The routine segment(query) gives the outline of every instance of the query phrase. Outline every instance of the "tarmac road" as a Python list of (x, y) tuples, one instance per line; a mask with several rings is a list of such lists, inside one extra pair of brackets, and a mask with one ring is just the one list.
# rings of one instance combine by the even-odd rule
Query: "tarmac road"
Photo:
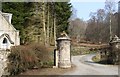
[(72, 71), (70, 71), (64, 74), (65, 75), (118, 75), (118, 66), (116, 65), (107, 65), (99, 64), (95, 63), (91, 60), (94, 55), (95, 57), (95, 54), (90, 54), (86, 55), (74, 56), (72, 56), (72, 64), (73, 64), (77, 67)]

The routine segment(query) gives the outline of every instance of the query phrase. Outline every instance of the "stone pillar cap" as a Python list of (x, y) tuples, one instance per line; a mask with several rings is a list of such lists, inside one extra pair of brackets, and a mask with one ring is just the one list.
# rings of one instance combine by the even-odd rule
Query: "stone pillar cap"
[(61, 37), (57, 38), (57, 42), (59, 40), (67, 40), (71, 41), (72, 40), (68, 37)]
[(116, 35), (115, 35), (110, 42), (111, 43), (115, 43), (120, 42), (120, 40), (118, 36)]
[(57, 37), (57, 41), (60, 40), (69, 40), (70, 41), (71, 40), (65, 31), (63, 31), (60, 35), (60, 36), (58, 39)]

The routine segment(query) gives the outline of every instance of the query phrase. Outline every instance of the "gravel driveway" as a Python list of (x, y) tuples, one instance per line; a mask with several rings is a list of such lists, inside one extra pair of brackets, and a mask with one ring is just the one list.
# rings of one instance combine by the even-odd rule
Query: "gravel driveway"
[(87, 55), (77, 56), (73, 56), (72, 58), (72, 62), (76, 67), (74, 70), (66, 73), (63, 75), (118, 75), (118, 66), (114, 65), (116, 66), (110, 65), (105, 65), (99, 64), (92, 62), (91, 58), (96, 54), (89, 54)]

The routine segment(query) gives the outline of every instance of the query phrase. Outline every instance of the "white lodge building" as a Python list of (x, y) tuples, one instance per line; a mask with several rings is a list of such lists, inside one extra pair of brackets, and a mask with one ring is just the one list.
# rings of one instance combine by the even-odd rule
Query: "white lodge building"
[(10, 46), (15, 46), (20, 45), (19, 31), (15, 29), (11, 23), (12, 15), (13, 14), (7, 13), (2, 13), (0, 10), (0, 50), (4, 50), (9, 49), (12, 47)]

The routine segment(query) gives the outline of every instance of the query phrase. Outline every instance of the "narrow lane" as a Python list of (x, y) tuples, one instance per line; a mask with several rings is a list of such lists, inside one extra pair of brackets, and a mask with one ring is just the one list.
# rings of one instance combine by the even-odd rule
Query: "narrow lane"
[(104, 65), (95, 63), (90, 59), (96, 54), (88, 54), (88, 55), (74, 56), (72, 58), (72, 64), (73, 64), (76, 66), (75, 70), (65, 73), (64, 75), (118, 75), (118, 66), (108, 65)]

